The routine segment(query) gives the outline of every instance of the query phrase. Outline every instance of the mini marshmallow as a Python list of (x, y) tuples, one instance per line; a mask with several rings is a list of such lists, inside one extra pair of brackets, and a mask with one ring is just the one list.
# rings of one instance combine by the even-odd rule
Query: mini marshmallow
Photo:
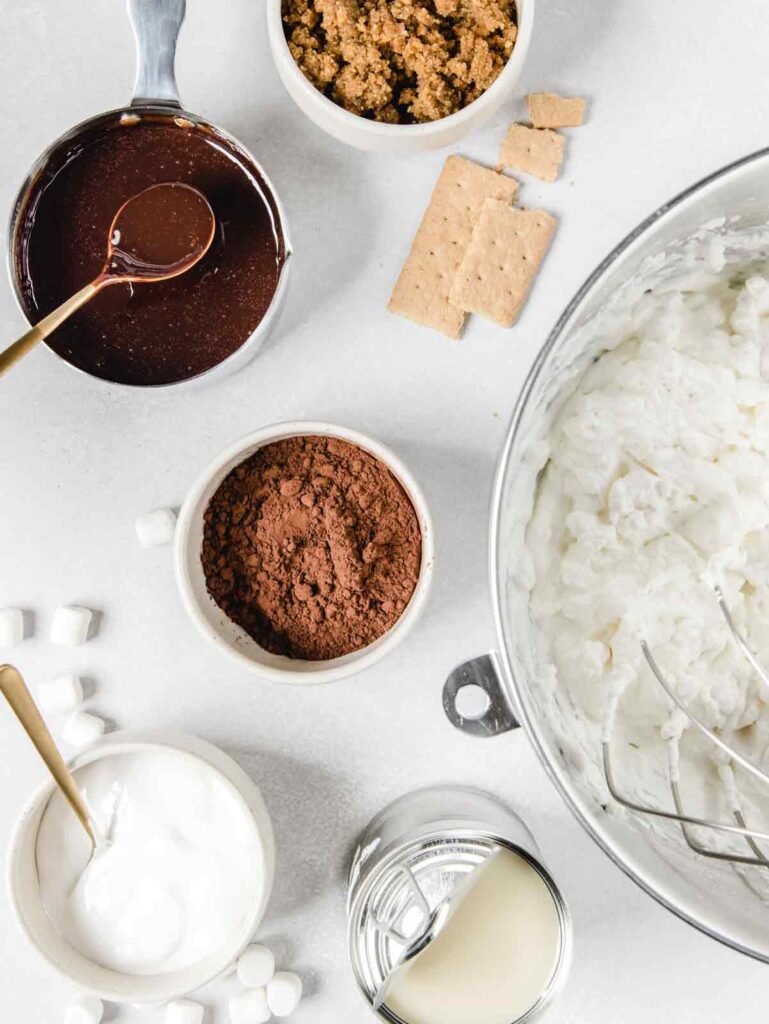
[(0, 609), (0, 647), (10, 647), (19, 644), (24, 638), (24, 618), (22, 610), (16, 607), (5, 607)]
[(167, 545), (173, 541), (176, 525), (176, 514), (171, 508), (161, 508), (149, 512), (137, 518), (135, 522), (136, 535), (142, 547), (149, 547)]
[(83, 702), (84, 692), (81, 680), (76, 674), (63, 674), (39, 685), (36, 690), (38, 702), (43, 711), (51, 713), (62, 713), (75, 711)]
[(276, 973), (267, 986), (267, 1000), (270, 1011), (277, 1017), (286, 1017), (292, 1014), (297, 1008), (300, 1002), (303, 988), (301, 979), (293, 972), (282, 971)]
[(80, 710), (73, 713), (67, 721), (62, 732), (62, 737), (67, 744), (74, 747), (83, 747), (91, 744), (102, 736), (106, 727), (104, 719), (85, 711)]
[(266, 986), (275, 973), (275, 957), (272, 951), (264, 945), (258, 944), (250, 944), (240, 957), (237, 964), (237, 973), (240, 981), (247, 988), (260, 988)]
[(50, 638), (51, 642), (57, 645), (71, 647), (79, 646), (86, 642), (93, 613), (89, 609), (79, 606), (71, 605), (58, 607), (54, 614), (51, 627)]
[(202, 1024), (205, 1011), (204, 1006), (196, 1002), (186, 999), (179, 999), (170, 1001), (166, 1006), (164, 1024)]
[(64, 1024), (101, 1024), (103, 1013), (103, 1005), (101, 1000), (94, 996), (88, 995), (82, 995), (73, 1000), (65, 1012)]
[(266, 1024), (271, 1018), (271, 1013), (268, 1005), (266, 992), (264, 988), (258, 988), (245, 991), (229, 998), (229, 1009), (231, 1024)]

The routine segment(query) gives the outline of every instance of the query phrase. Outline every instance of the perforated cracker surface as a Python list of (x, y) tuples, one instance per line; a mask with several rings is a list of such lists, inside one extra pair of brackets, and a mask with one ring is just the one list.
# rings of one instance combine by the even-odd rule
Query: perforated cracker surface
[(479, 314), (509, 328), (514, 324), (525, 301), (549, 246), (557, 224), (556, 219), (545, 211), (517, 209), (497, 200), (487, 199), (455, 279), (451, 297), (456, 304), (467, 312)]
[(545, 181), (553, 181), (557, 178), (563, 157), (565, 137), (549, 129), (538, 129), (519, 124), (513, 124), (510, 129), (500, 148), (500, 162), (503, 166), (527, 173)]
[(484, 201), (491, 198), (507, 209), (518, 191), (518, 182), (514, 179), (460, 157), (452, 156), (446, 161), (389, 302), (388, 307), (390, 311), (439, 330), (451, 338), (459, 338), (467, 315), (450, 297), (453, 280), (482, 211)]

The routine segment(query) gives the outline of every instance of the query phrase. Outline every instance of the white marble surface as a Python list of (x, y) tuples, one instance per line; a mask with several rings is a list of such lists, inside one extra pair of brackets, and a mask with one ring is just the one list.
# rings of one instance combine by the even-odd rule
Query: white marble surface
[[(644, 214), (704, 173), (767, 143), (766, 66), (769, 24), (763, 0), (726, 4), (711, 0), (539, 0), (536, 31), (520, 91), (555, 87), (590, 97), (590, 125), (571, 134), (565, 175), (555, 186), (525, 182), (525, 203), (541, 203), (562, 219), (556, 243), (519, 326), (510, 333), (476, 320), (458, 345), (387, 315), (383, 306), (444, 155), (394, 159), (347, 151), (307, 123), (283, 92), (266, 47), (262, 0), (190, 0), (180, 44), (177, 76), (185, 103), (238, 134), (263, 162), (287, 206), (297, 253), (287, 311), (269, 349), (237, 377), (196, 394), (147, 396), (96, 386), (39, 350), (2, 382), (0, 401), (0, 600), (34, 611), (35, 634), (12, 654), (30, 680), (77, 669), (96, 682), (90, 706), (122, 727), (171, 726), (205, 736), (234, 754), (260, 783), (274, 818), (279, 851), (277, 888), (261, 935), (285, 947), (285, 962), (305, 975), (310, 996), (295, 1017), (297, 1024), (352, 1024), (369, 1020), (346, 965), (343, 873), (355, 834), (386, 801), (419, 784), (457, 780), (478, 784), (510, 800), (530, 823), (572, 907), (576, 933), (574, 966), (565, 989), (545, 1018), (551, 1023), (742, 1020), (766, 984), (767, 969), (707, 939), (657, 906), (610, 864), (572, 820), (521, 734), (481, 744), (456, 734), (442, 716), (439, 691), (452, 666), (494, 643), (486, 582), (487, 504), (495, 461), (517, 389), (554, 319), (589, 270)], [(140, 550), (132, 530), (135, 515), (161, 504), (178, 503), (200, 468), (232, 439), (271, 420), (325, 418), (369, 431), (398, 449), (422, 481), (435, 516), (438, 552), (435, 586), (424, 620), (400, 650), (366, 675), (329, 688), (298, 690), (267, 685), (219, 659), (187, 622), (176, 594), (168, 549)], [(52, 137), (83, 117), (127, 100), (133, 77), (132, 39), (121, 0), (2, 0), (0, 209), (7, 210), (29, 164)], [(71, 989), (28, 950), (15, 930), (6, 898), (0, 912), (0, 1018), (12, 1024), (58, 1022)], [(0, 713), (0, 834), (5, 844), (19, 809), (43, 772), (9, 713)], [(73, 653), (52, 648), (46, 639), (53, 608), (70, 600), (102, 610), (99, 638)], [(506, 124), (522, 111), (512, 104), (458, 151), (493, 164)], [(9, 340), (24, 327), (7, 287), (0, 291), (2, 338)], [(231, 979), (204, 993), (212, 1024), (226, 1021), (223, 998), (237, 986)], [(162, 1011), (111, 1008), (107, 1020), (161, 1022)]]

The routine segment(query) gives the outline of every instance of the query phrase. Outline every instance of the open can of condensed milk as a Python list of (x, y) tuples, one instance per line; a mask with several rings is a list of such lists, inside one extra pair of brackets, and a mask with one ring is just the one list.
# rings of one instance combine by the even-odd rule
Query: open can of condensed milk
[(350, 868), (348, 898), (348, 942), (352, 969), (364, 997), (381, 1019), (396, 1024), (515, 1024), (533, 1020), (547, 1004), (566, 975), (570, 958), (571, 922), (563, 897), (543, 864), (534, 837), (518, 816), (488, 794), (466, 787), (440, 786), (411, 793), (390, 804), (374, 818), (360, 837)]

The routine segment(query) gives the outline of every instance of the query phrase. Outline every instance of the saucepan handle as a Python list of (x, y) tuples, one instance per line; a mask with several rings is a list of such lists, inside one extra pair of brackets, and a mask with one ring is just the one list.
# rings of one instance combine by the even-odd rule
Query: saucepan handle
[(177, 38), (186, 11), (186, 0), (127, 0), (128, 13), (135, 35), (137, 51), (137, 74), (131, 106), (138, 106), (159, 104), (180, 107), (174, 69)]
[[(451, 672), (446, 681), (443, 691), (443, 709), (451, 724), (466, 734), (482, 738), (492, 737), (519, 728), (519, 722), (504, 690), (496, 652), (492, 651), (463, 663)], [(466, 687), (480, 688), (486, 693), (485, 711), (482, 704), (477, 714), (462, 713), (457, 706), (457, 695)]]

